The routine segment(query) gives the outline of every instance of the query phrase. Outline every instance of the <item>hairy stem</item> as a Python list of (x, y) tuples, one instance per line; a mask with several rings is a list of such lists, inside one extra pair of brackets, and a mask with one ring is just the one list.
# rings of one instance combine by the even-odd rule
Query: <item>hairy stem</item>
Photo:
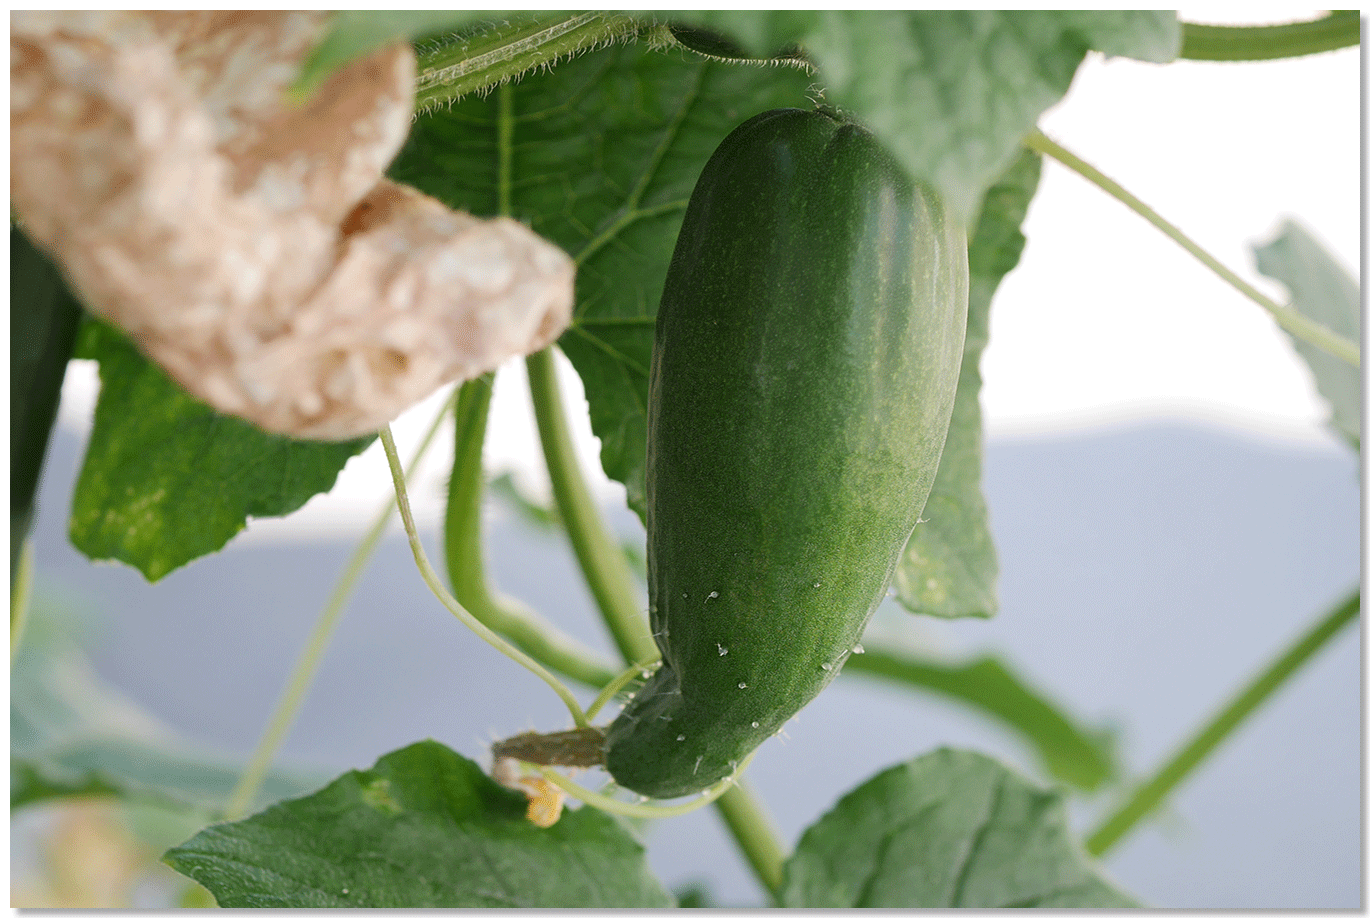
[(633, 17), (605, 10), (571, 15), (563, 13), (541, 13), (512, 24), (507, 23), (463, 39), (453, 39), (420, 54), (416, 90), (416, 111), (421, 112), (453, 101), (466, 94), (486, 91), (528, 71), (581, 52), (635, 35), (642, 26)]
[(651, 667), (633, 665), (603, 686), (600, 693), (586, 710), (587, 718), (592, 719), (611, 701), (635, 679), (646, 676), (652, 671)]
[(541, 678), (562, 700), (567, 707), (577, 728), (589, 726), (579, 702), (565, 685), (534, 659), (509, 643), (477, 619), (457, 601), (442, 583), (427, 556), (417, 532), (409, 502), (403, 474), (390, 430), (387, 426), (380, 431), (396, 492), (398, 507), (416, 564), (423, 579), (433, 594), (454, 616), (502, 654)]
[(1295, 57), (1325, 52), (1358, 45), (1360, 37), (1360, 12), (1356, 10), (1331, 11), (1315, 20), (1260, 26), (1221, 26), (1184, 22), (1180, 58), (1205, 61), (1253, 61)]
[(716, 805), (730, 832), (756, 875), (769, 892), (773, 900), (777, 900), (781, 885), (783, 864), (789, 855), (764, 805), (745, 781), (739, 780), (734, 786), (716, 801)]
[(1356, 367), (1360, 367), (1361, 356), (1358, 344), (1338, 334), (1289, 307), (1281, 305), (1259, 291), (1221, 263), (1178, 229), (1114, 181), (1086, 162), (1048, 138), (1038, 130), (1034, 130), (1023, 140), (1026, 146), (1061, 163), (1092, 182), (1162, 231), (1220, 277), (1263, 308), (1290, 334)]
[(467, 382), (461, 387), (457, 410), (455, 458), (449, 488), (445, 528), (445, 552), (448, 574), (456, 597), (475, 617), (552, 670), (592, 686), (603, 687), (618, 677), (617, 669), (588, 648), (568, 636), (524, 604), (494, 591), (488, 581), (484, 564), (480, 513), (484, 494), (482, 451), (493, 384), (490, 374)]
[(573, 548), (588, 585), (619, 651), (629, 663), (644, 664), (659, 655), (640, 607), (634, 579), (616, 539), (609, 532), (582, 475), (561, 398), (552, 351), (550, 347), (525, 358), (535, 415), (553, 492)]
[[(309, 635), (261, 738), (235, 788), (225, 809), (224, 818), (233, 821), (247, 814), (261, 788), (270, 767), (286, 737), (313, 682), (326, 650), (358, 581), (386, 529), (397, 504), (392, 496), (378, 514), (371, 526), (353, 551)], [(449, 398), (434, 418), (410, 461), (408, 474), (412, 474), (431, 444), (444, 417), (453, 405)]]
[(1245, 720), (1312, 657), (1346, 626), (1359, 617), (1361, 595), (1357, 591), (1330, 611), (1275, 659), (1186, 743), (1149, 779), (1138, 787), (1120, 808), (1101, 822), (1087, 840), (1086, 849), (1095, 856), (1103, 855), (1150, 813)]

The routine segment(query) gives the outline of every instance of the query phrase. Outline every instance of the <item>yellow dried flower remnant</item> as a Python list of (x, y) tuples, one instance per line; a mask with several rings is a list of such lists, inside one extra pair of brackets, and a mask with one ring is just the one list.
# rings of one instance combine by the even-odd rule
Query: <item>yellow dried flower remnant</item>
[(565, 794), (557, 785), (543, 777), (524, 773), (522, 763), (510, 757), (496, 757), (491, 772), (495, 781), (505, 787), (522, 792), (528, 799), (526, 819), (541, 828), (549, 828), (558, 822), (564, 809)]
[(93, 12), (11, 12), (11, 201), (26, 231), (56, 256), (89, 309), (123, 328), (184, 387), (222, 412), (243, 417), (272, 432), (319, 439), (343, 439), (375, 430), (446, 382), (472, 377), (554, 341), (570, 320), (575, 267), (565, 253), (512, 219), (480, 220), (382, 177), (407, 136), (413, 104), (414, 56), (407, 44), (390, 45), (338, 72), (305, 105), (291, 106), (283, 94), (327, 21), (321, 12)]

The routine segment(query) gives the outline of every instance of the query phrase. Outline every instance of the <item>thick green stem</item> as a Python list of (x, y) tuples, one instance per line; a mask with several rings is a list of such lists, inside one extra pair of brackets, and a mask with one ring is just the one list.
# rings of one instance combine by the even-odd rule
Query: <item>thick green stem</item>
[(1038, 130), (1034, 130), (1023, 140), (1026, 146), (1056, 160), (1092, 182), (1152, 224), (1239, 291), (1269, 312), (1276, 322), (1293, 336), (1322, 349), (1356, 367), (1360, 367), (1361, 356), (1358, 344), (1338, 334), (1289, 307), (1281, 305), (1263, 294), (1222, 264), (1178, 229), (1114, 181), (1086, 162), (1048, 138)]
[(403, 473), (390, 430), (387, 426), (379, 432), (391, 472), (399, 511), (415, 562), (424, 581), (434, 595), (455, 617), (502, 654), (539, 677), (563, 700), (577, 728), (590, 726), (579, 703), (566, 686), (534, 659), (511, 644), (476, 618), (462, 606), (443, 584), (428, 558), (416, 528), (409, 502)]
[(1101, 822), (1086, 842), (1086, 848), (1093, 855), (1100, 856), (1111, 848), (1146, 816), (1157, 808), (1167, 796), (1243, 722), (1317, 652), (1360, 614), (1360, 595), (1358, 591), (1334, 608), (1274, 660), (1239, 694), (1189, 740), (1148, 780), (1138, 787), (1121, 807)]
[(1287, 58), (1325, 52), (1358, 45), (1360, 37), (1360, 10), (1331, 11), (1317, 20), (1262, 26), (1224, 26), (1183, 22), (1183, 41), (1180, 58), (1207, 61), (1251, 61)]
[(610, 534), (582, 475), (562, 402), (551, 348), (527, 356), (526, 365), (535, 416), (554, 495), (573, 548), (591, 592), (620, 652), (629, 663), (646, 664), (658, 655), (639, 602), (634, 578), (616, 539)]
[[(397, 505), (393, 496), (385, 505), (349, 558), (310, 634), (263, 734), (230, 798), (223, 815), (226, 820), (235, 820), (247, 814), (261, 788), (270, 767), (286, 737), (313, 682), (325, 652), (360, 577), (381, 539)], [(443, 418), (451, 407), (450, 399), (432, 421), (409, 464), (409, 475), (413, 472), (431, 444)]]
[(602, 46), (635, 35), (642, 26), (634, 17), (605, 11), (569, 15), (562, 13), (541, 13), (514, 24), (491, 29), (461, 40), (453, 40), (421, 54), (416, 85), (416, 111), (422, 112), (442, 104), (448, 104), (466, 94), (485, 91), (525, 72), (592, 48)]
[(715, 803), (729, 830), (756, 875), (766, 888), (774, 901), (778, 899), (782, 878), (782, 869), (788, 854), (779, 834), (763, 804), (744, 780), (740, 780)]
[(596, 653), (569, 637), (524, 604), (494, 591), (487, 578), (483, 556), (481, 517), (484, 489), (482, 453), (493, 383), (488, 374), (465, 383), (461, 388), (457, 411), (455, 455), (449, 489), (445, 528), (445, 551), (448, 573), (456, 598), (478, 619), (542, 663), (561, 674), (596, 687), (604, 687), (618, 676), (617, 668), (599, 659)]

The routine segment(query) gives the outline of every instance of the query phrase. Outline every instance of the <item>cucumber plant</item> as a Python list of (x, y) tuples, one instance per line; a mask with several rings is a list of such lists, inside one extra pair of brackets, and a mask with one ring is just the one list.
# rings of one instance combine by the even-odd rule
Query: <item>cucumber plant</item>
[[(565, 251), (577, 265), (574, 320), (557, 343), (583, 380), (603, 464), (647, 529), (646, 558), (617, 542), (590, 496), (571, 449), (550, 349), (527, 357), (530, 390), (555, 501), (528, 514), (568, 538), (618, 657), (597, 651), (491, 584), (482, 556), (483, 440), (492, 403), (490, 376), (464, 382), (432, 423), (455, 417), (456, 445), (443, 535), (449, 587), (425, 553), (390, 430), (378, 432), (419, 574), (442, 606), (555, 689), (571, 720), (466, 752), (420, 740), (325, 785), (271, 767), (349, 595), (395, 509), (387, 505), (349, 561), (253, 758), (240, 769), (198, 760), (148, 731), (118, 733), (107, 696), (71, 647), (49, 652), (40, 602), (27, 629), (33, 552), (12, 551), (12, 806), (98, 795), (174, 811), (184, 827), (164, 860), (192, 880), (184, 904), (302, 907), (651, 907), (708, 902), (700, 891), (667, 892), (647, 864), (641, 839), (620, 817), (662, 817), (713, 804), (769, 900), (790, 907), (1110, 907), (1134, 904), (1096, 866), (1281, 685), (1359, 616), (1358, 592), (1337, 603), (1152, 775), (1126, 789), (1109, 743), (995, 657), (951, 664), (911, 645), (861, 635), (891, 580), (910, 610), (948, 617), (992, 614), (996, 563), (980, 490), (979, 364), (992, 296), (1023, 250), (1022, 224), (1045, 156), (1068, 166), (1131, 207), (1238, 287), (1244, 283), (1157, 214), (1034, 127), (1091, 52), (1149, 61), (1271, 59), (1358, 44), (1359, 17), (1346, 11), (1275, 28), (1194, 27), (1158, 11), (729, 11), (672, 13), (340, 12), (295, 81), (297, 101), (328, 85), (332, 70), (398, 39), (415, 44), (415, 120), (387, 177), (478, 217), (513, 217)], [(116, 330), (85, 318), (71, 335), (80, 296), (17, 226), (12, 226), (12, 309), (13, 365), (46, 370), (12, 377), (12, 457), (23, 474), (12, 505), (12, 537), (26, 536), (64, 363), (73, 358), (99, 361), (102, 389), (69, 523), (70, 540), (90, 558), (118, 558), (153, 580), (221, 547), (254, 516), (285, 515), (324, 490), (367, 439), (335, 444), (289, 440), (228, 419), (187, 395)], [(841, 670), (952, 698), (1010, 729), (1036, 757), (1038, 779), (929, 736), (846, 795), (796, 839), (784, 839), (739, 767)], [(1359, 449), (1358, 288), (1303, 235), (1292, 231), (1260, 252), (1261, 270), (1290, 287), (1289, 305), (1245, 288), (1303, 347), (1352, 448)], [(1106, 815), (1081, 846), (1070, 839), (1068, 793), (1106, 791)], [(497, 685), (461, 704), (527, 700)], [(925, 500), (936, 508), (938, 531), (918, 524)]]

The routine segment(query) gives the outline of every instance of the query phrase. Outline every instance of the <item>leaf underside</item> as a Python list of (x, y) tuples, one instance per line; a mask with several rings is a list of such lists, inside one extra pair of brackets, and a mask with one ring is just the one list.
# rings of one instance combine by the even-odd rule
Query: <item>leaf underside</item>
[(346, 461), (369, 445), (374, 436), (334, 443), (296, 440), (264, 432), (245, 421), (222, 415), (185, 392), (113, 327), (91, 320), (81, 328), (75, 356), (100, 362), (101, 389), (84, 463), (75, 488), (69, 533), (73, 545), (93, 560), (116, 559), (135, 567), (151, 582), (194, 559), (219, 550), (254, 517), (285, 516), (302, 506), (312, 495), (329, 491)]
[(949, 618), (968, 616), (989, 617), (997, 612), (998, 563), (982, 489), (983, 423), (979, 399), (981, 387), (980, 359), (988, 340), (990, 302), (1002, 278), (1016, 266), (1025, 243), (1020, 227), (1036, 189), (1040, 171), (1040, 157), (1024, 150), (1008, 173), (985, 195), (977, 228), (969, 242), (970, 300), (961, 373), (948, 435), (932, 491), (898, 566), (892, 584), (897, 600), (911, 611)]
[[(1351, 341), (1359, 342), (1361, 338), (1361, 309), (1359, 285), (1347, 272), (1303, 226), (1294, 221), (1286, 221), (1273, 241), (1253, 248), (1259, 272), (1281, 282), (1289, 290), (1291, 307)], [(1362, 374), (1360, 370), (1291, 335), (1295, 348), (1311, 371), (1319, 391), (1330, 406), (1330, 423), (1355, 449), (1359, 450), (1362, 430)]]

